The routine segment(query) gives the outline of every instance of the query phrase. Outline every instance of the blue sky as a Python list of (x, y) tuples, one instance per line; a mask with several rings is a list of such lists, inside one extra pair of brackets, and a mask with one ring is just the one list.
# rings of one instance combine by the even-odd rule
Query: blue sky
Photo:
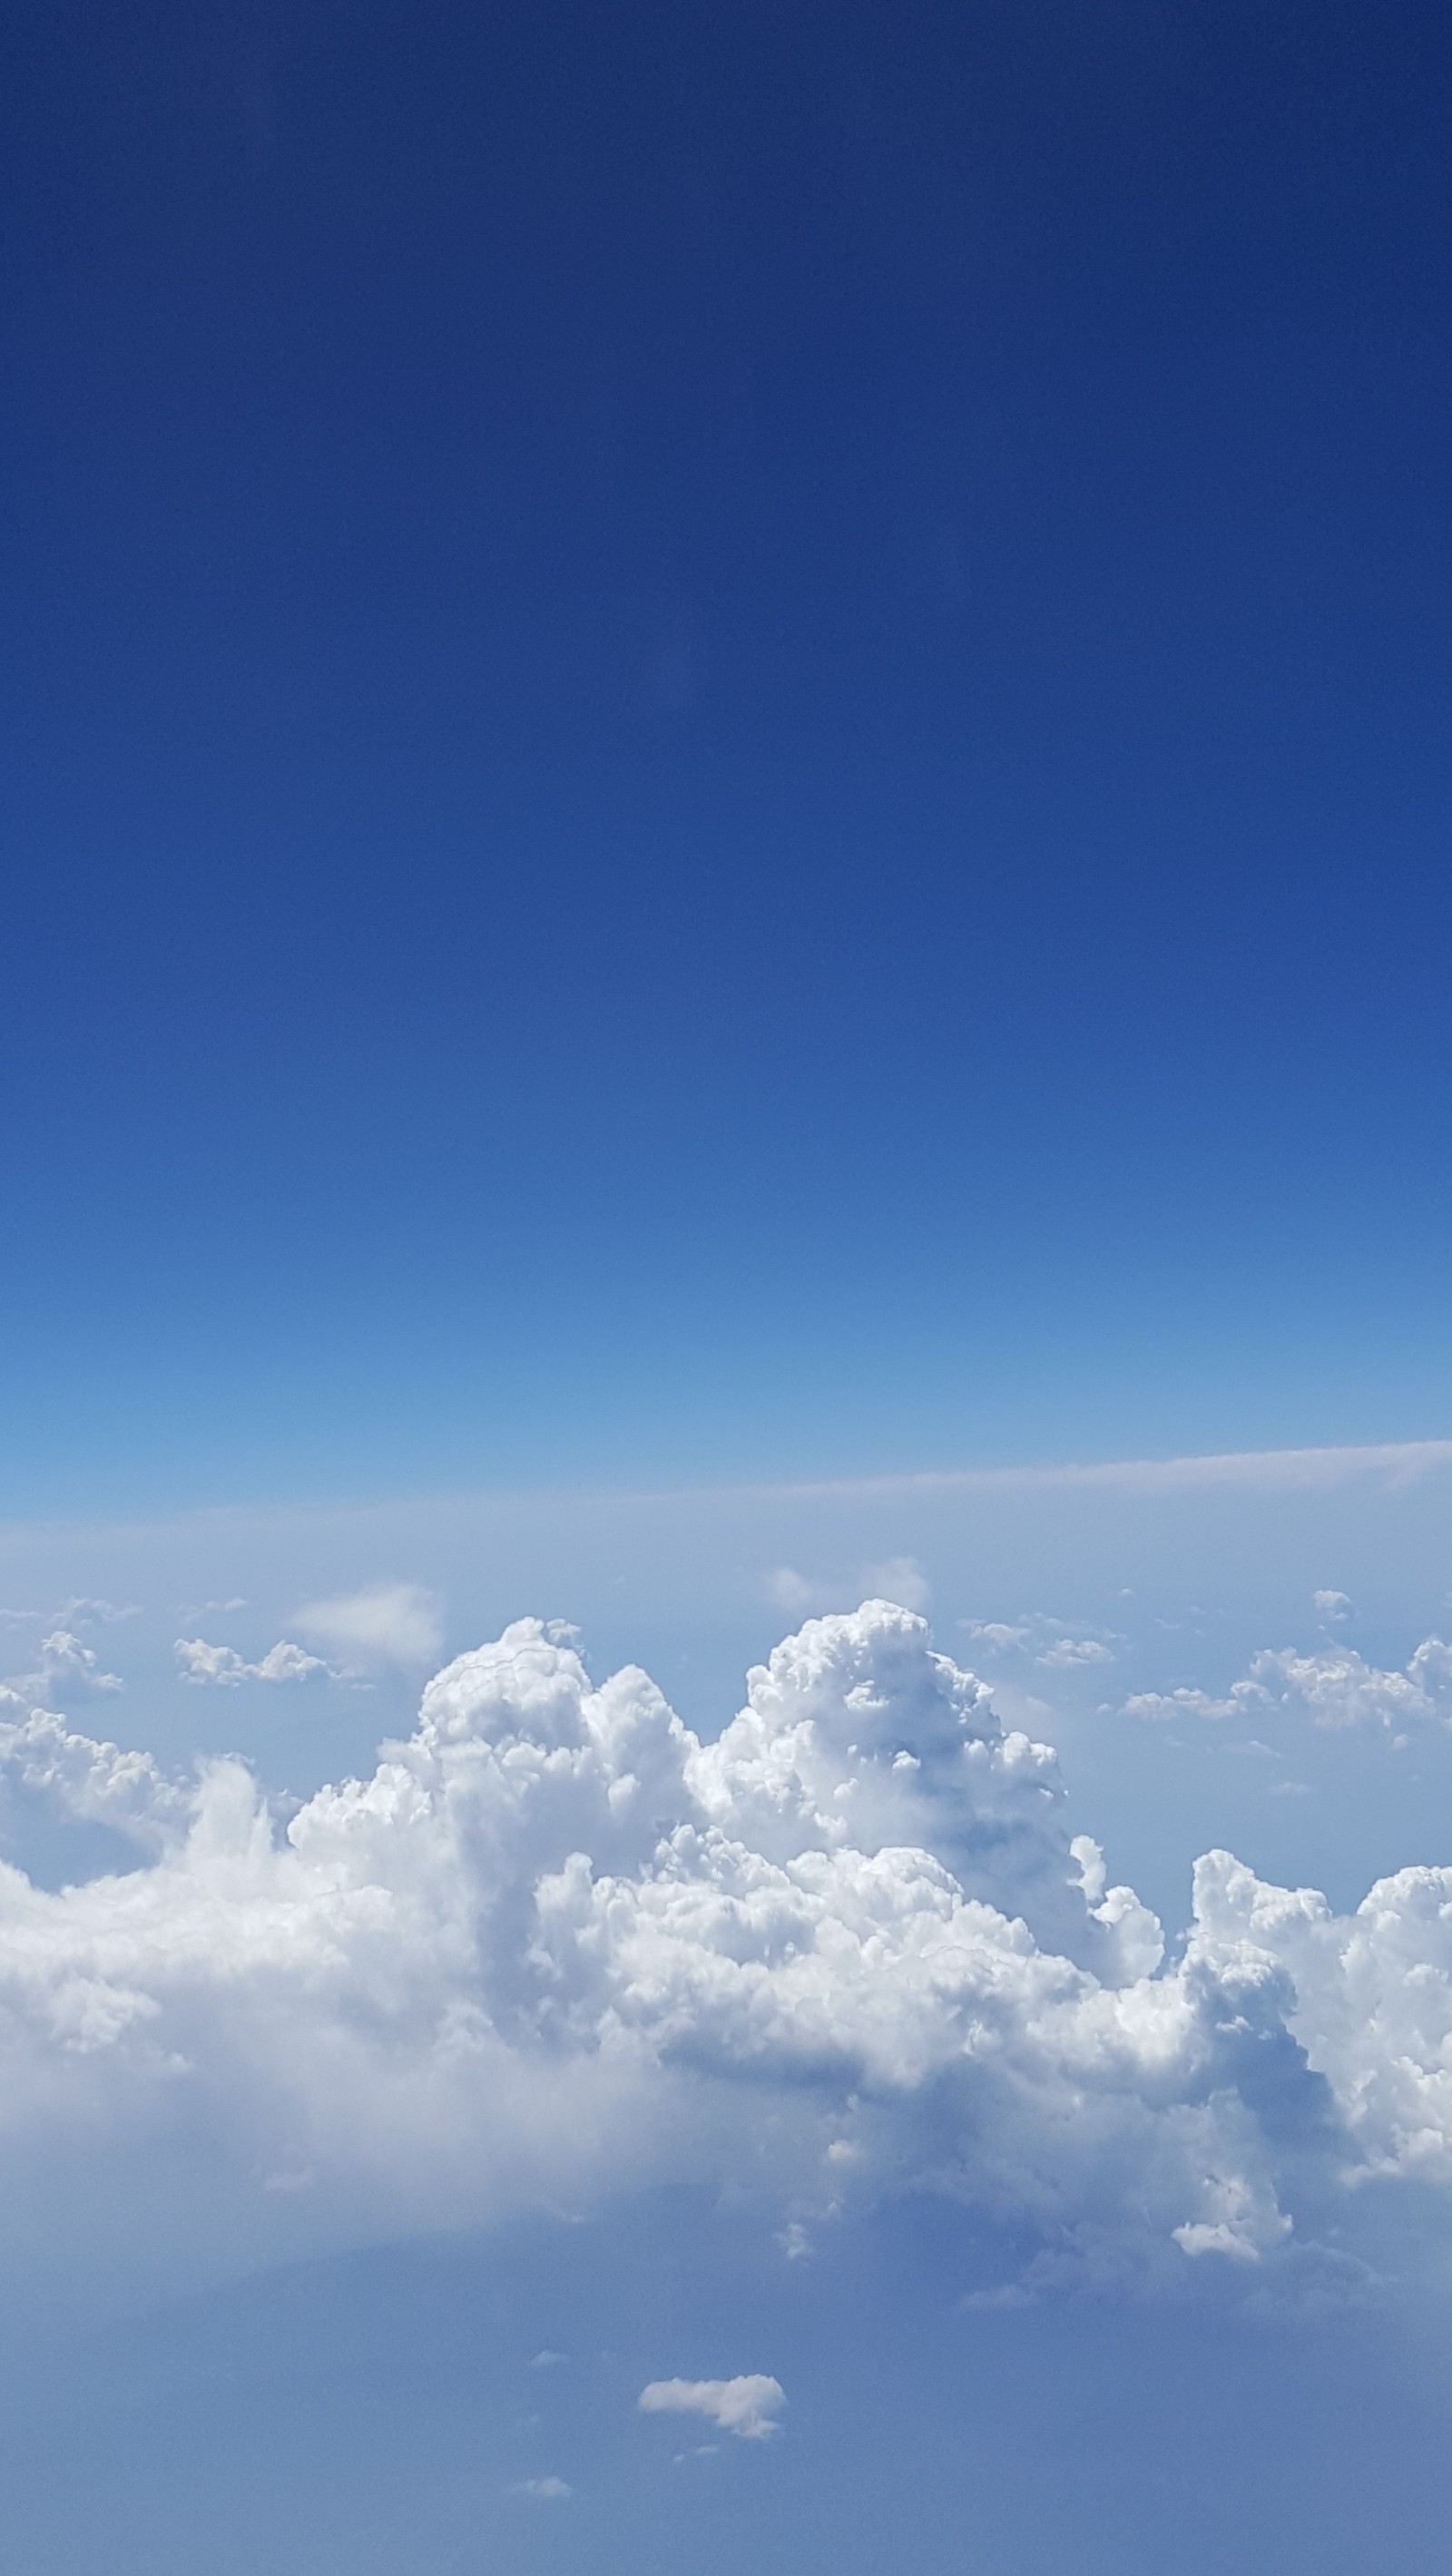
[(4, 182), (12, 255), (7, 320), (7, 1174), (20, 1248), (6, 1270), (5, 1503), (17, 1512), (497, 1482), (810, 1472), (1422, 1434), (1446, 1424), (1443, 971), (1446, 924), (1446, 27), (1436, 10), (879, 8), (338, 10), (23, 14), (12, 35)]
[(845, 2567), (910, 2557), (998, 2576), (1444, 2565), (1452, 2031), (1452, 1362), (1448, 1331), (1449, 25), (1429, 6), (898, 0), (624, 6), (26, 0), (2, 39), (4, 951), (0, 1421), (0, 2497), (15, 2576)]

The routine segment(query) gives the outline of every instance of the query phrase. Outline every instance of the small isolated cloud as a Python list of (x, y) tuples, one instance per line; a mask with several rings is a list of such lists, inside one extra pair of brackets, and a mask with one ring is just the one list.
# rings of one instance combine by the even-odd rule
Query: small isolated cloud
[[(1174, 2240), (1191, 2259), (1214, 2253), (1242, 2263), (1258, 2263), (1264, 2250), (1266, 2222), (1257, 2192), (1242, 2174), (1232, 2173), (1208, 2176), (1205, 2191), (1213, 2214), (1205, 2219), (1181, 2225), (1171, 2231)], [(1274, 2221), (1274, 2232), (1283, 2237), (1289, 2233), (1291, 2222), (1282, 2215)]]
[(354, 1665), (391, 1664), (407, 1668), (424, 1666), (437, 1656), (442, 1642), (441, 1606), (437, 1596), (418, 1584), (398, 1582), (308, 1602), (296, 1612), (295, 1625)]
[(289, 1639), (279, 1640), (260, 1660), (248, 1661), (231, 1647), (195, 1638), (175, 1640), (174, 1651), (184, 1680), (193, 1684), (229, 1687), (255, 1680), (274, 1684), (302, 1680), (331, 1672), (327, 1663)]
[(513, 2494), (540, 2500), (557, 2500), (569, 2497), (574, 2491), (569, 2483), (554, 2474), (522, 2480), (514, 2483), (509, 2490)]
[(786, 2402), (782, 2386), (774, 2376), (757, 2373), (725, 2379), (691, 2380), (676, 2378), (651, 2382), (643, 2389), (637, 2402), (641, 2412), (676, 2412), (700, 2414), (740, 2439), (765, 2439), (780, 2429), (775, 2419)]
[(792, 1615), (800, 1614), (810, 1607), (817, 1595), (815, 1587), (792, 1567), (782, 1566), (772, 1571), (767, 1579), (767, 1595), (773, 1605)]
[(1104, 1641), (1096, 1637), (1077, 1638), (1065, 1635), (1055, 1639), (1036, 1656), (1035, 1661), (1044, 1667), (1065, 1669), (1113, 1662), (1113, 1651)]
[(1313, 1595), (1313, 1604), (1323, 1621), (1332, 1624), (1341, 1624), (1353, 1616), (1353, 1606), (1348, 1596), (1343, 1592), (1334, 1588), (1317, 1589)]
[(568, 2356), (547, 2347), (535, 2353), (531, 2358), (529, 2367), (533, 2369), (548, 2369), (562, 2364)]
[(873, 1596), (886, 1599), (914, 1612), (924, 1609), (930, 1596), (930, 1586), (922, 1567), (911, 1556), (898, 1556), (863, 1569), (863, 1591)]
[(1217, 1695), (1197, 1687), (1179, 1686), (1167, 1692), (1143, 1692), (1130, 1695), (1123, 1704), (1123, 1715), (1157, 1721), (1186, 1717), (1212, 1721), (1263, 1714), (1268, 1704), (1265, 1695), (1248, 1683), (1238, 1681), (1225, 1695)]

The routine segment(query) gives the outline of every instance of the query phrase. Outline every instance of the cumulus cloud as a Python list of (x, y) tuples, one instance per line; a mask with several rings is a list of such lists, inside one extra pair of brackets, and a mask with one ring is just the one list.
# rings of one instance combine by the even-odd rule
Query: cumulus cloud
[(78, 1821), (106, 1823), (150, 1849), (160, 1850), (171, 1836), (187, 1831), (193, 1802), (186, 1790), (166, 1779), (149, 1753), (123, 1749), (67, 1729), (61, 1717), (38, 1708), (25, 1716), (0, 1722), (0, 1769), (10, 1770), (29, 1789), (51, 1796), (64, 1813)]
[(766, 2439), (779, 2429), (777, 2418), (786, 2401), (781, 2383), (773, 2376), (756, 2373), (721, 2379), (690, 2380), (678, 2378), (650, 2382), (641, 2392), (637, 2405), (643, 2412), (683, 2412), (699, 2414), (740, 2439)]
[(276, 1684), (328, 1674), (331, 1668), (324, 1661), (288, 1639), (279, 1640), (259, 1661), (247, 1661), (234, 1648), (197, 1638), (175, 1640), (174, 1651), (184, 1680), (195, 1684), (234, 1687), (252, 1679)]
[(121, 1677), (104, 1669), (97, 1654), (68, 1627), (58, 1626), (41, 1638), (33, 1669), (12, 1677), (7, 1687), (22, 1699), (63, 1705), (122, 1691)]
[[(431, 1680), (412, 1735), (384, 1745), (375, 1771), (275, 1808), (240, 1763), (212, 1761), (184, 1780), (35, 1711), (0, 1724), (0, 1758), (69, 1814), (118, 1822), (146, 1865), (50, 1893), (0, 1865), (0, 2250), (40, 2242), (46, 2192), (70, 2192), (55, 2238), (106, 2222), (216, 2264), (536, 2207), (579, 2208), (620, 2186), (687, 2180), (754, 2194), (785, 2243), (886, 2192), (933, 2191), (971, 2205), (1028, 2249), (1025, 2280), (1250, 2270), (1341, 2223), (1358, 2179), (1452, 2182), (1452, 1868), (1400, 1871), (1345, 1917), (1314, 1892), (1270, 1886), (1223, 1850), (1197, 1864), (1191, 1929), (1167, 1962), (1159, 1924), (1086, 1833), (1067, 1836), (1053, 1751), (1001, 1722), (986, 1684), (935, 1650), (922, 1617), (883, 1600), (804, 1624), (749, 1675), (745, 1704), (713, 1742), (696, 1736), (637, 1667), (594, 1686), (568, 1633), (523, 1619)], [(88, 2158), (105, 2160), (108, 2197), (77, 2190)]]
[(415, 1583), (398, 1582), (307, 1603), (296, 1614), (295, 1625), (350, 1662), (366, 1666), (383, 1662), (407, 1668), (426, 1666), (438, 1653), (442, 1637), (441, 1607), (436, 1596)]
[(1366, 1662), (1354, 1648), (1340, 1645), (1302, 1654), (1291, 1648), (1261, 1651), (1252, 1658), (1249, 1671), (1222, 1696), (1188, 1687), (1132, 1695), (1125, 1703), (1125, 1713), (1150, 1719), (1191, 1718), (1263, 1720), (1272, 1711), (1301, 1717), (1324, 1729), (1344, 1729), (1372, 1723), (1394, 1732), (1409, 1724), (1436, 1721), (1452, 1725), (1452, 1647), (1434, 1635), (1418, 1646), (1403, 1669), (1382, 1670)]

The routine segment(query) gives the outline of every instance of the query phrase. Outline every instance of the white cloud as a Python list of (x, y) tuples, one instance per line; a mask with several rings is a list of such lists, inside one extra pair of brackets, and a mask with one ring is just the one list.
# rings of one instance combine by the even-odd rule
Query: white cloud
[[(1317, 1894), (1268, 1886), (1225, 1851), (1198, 1863), (1190, 1935), (1166, 1965), (1159, 1926), (1088, 1835), (1065, 1836), (1053, 1752), (1001, 1723), (986, 1685), (934, 1650), (922, 1618), (881, 1602), (807, 1624), (750, 1674), (745, 1705), (713, 1742), (697, 1738), (635, 1667), (593, 1686), (568, 1635), (523, 1620), (435, 1676), (409, 1739), (384, 1745), (377, 1768), (276, 1813), (240, 1763), (211, 1763), (187, 1781), (36, 1711), (0, 1724), (0, 1758), (68, 1815), (108, 1818), (154, 1855), (148, 1866), (48, 1893), (0, 1866), (0, 2254), (45, 2243), (90, 2267), (125, 2236), (140, 2263), (212, 2266), (550, 2204), (578, 2208), (619, 2186), (688, 2179), (753, 2190), (783, 2241), (812, 2242), (838, 2213), (890, 2191), (933, 2189), (970, 2204), (1038, 2250), (1026, 2279), (1272, 2261), (1294, 2243), (1288, 2223), (1351, 2210), (1346, 2182), (1371, 2175), (1452, 2186), (1452, 1868), (1400, 1871), (1344, 1917)], [(101, 2153), (109, 2191), (79, 2196), (67, 2177)]]
[(296, 1614), (295, 1623), (305, 1635), (316, 1638), (335, 1653), (363, 1665), (388, 1663), (407, 1668), (426, 1665), (438, 1654), (442, 1636), (441, 1608), (436, 1596), (417, 1584), (398, 1582), (305, 1603)]
[(185, 1790), (167, 1781), (148, 1752), (130, 1751), (68, 1730), (60, 1717), (38, 1708), (25, 1717), (0, 1724), (0, 1767), (12, 1768), (29, 1789), (50, 1795), (66, 1813), (79, 1821), (107, 1823), (149, 1848), (160, 1849), (170, 1836), (186, 1830), (193, 1804)]
[(773, 2376), (756, 2373), (725, 2379), (689, 2380), (678, 2378), (650, 2382), (641, 2392), (637, 2405), (644, 2412), (683, 2412), (699, 2414), (741, 2439), (766, 2439), (780, 2429), (776, 2419), (787, 2401), (780, 2382)]
[(539, 2500), (557, 2500), (567, 2498), (574, 2492), (570, 2484), (555, 2474), (515, 2482), (510, 2489), (510, 2493)]
[(1268, 1704), (1266, 1694), (1250, 1682), (1238, 1682), (1223, 1696), (1192, 1686), (1179, 1686), (1167, 1692), (1143, 1692), (1130, 1695), (1123, 1704), (1123, 1714), (1150, 1720), (1170, 1720), (1181, 1717), (1218, 1721), (1239, 1717), (1247, 1719), (1263, 1715)]
[(122, 1691), (121, 1677), (102, 1668), (97, 1653), (66, 1627), (57, 1627), (40, 1640), (35, 1667), (29, 1672), (11, 1677), (10, 1687), (26, 1699), (64, 1704)]
[(195, 1684), (234, 1687), (252, 1679), (275, 1684), (329, 1674), (330, 1666), (289, 1639), (280, 1640), (256, 1661), (247, 1661), (234, 1648), (197, 1638), (175, 1640), (174, 1651), (184, 1680)]
[(1037, 1663), (1050, 1668), (1071, 1668), (1110, 1662), (1114, 1660), (1112, 1648), (1098, 1637), (1074, 1637), (1066, 1635), (1053, 1639), (1036, 1658)]
[(1027, 1613), (1014, 1623), (964, 1619), (958, 1623), (971, 1642), (995, 1657), (1028, 1654), (1036, 1664), (1049, 1669), (1070, 1669), (1113, 1662), (1116, 1642), (1099, 1633), (1075, 1635), (1063, 1621), (1042, 1613)]
[(1343, 1644), (1302, 1654), (1291, 1648), (1261, 1651), (1252, 1657), (1248, 1673), (1220, 1696), (1183, 1685), (1167, 1693), (1150, 1692), (1133, 1695), (1124, 1704), (1124, 1714), (1154, 1719), (1185, 1717), (1262, 1721), (1272, 1711), (1308, 1719), (1322, 1729), (1345, 1729), (1371, 1723), (1395, 1731), (1409, 1724), (1437, 1721), (1452, 1725), (1452, 1647), (1434, 1635), (1421, 1642), (1404, 1668), (1384, 1670), (1368, 1664), (1356, 1650)]
[(918, 1561), (910, 1556), (897, 1556), (863, 1569), (861, 1589), (868, 1594), (885, 1599), (914, 1611), (923, 1611), (930, 1596), (930, 1584)]
[(102, 1598), (87, 1596), (71, 1596), (62, 1605), (57, 1615), (58, 1624), (71, 1627), (92, 1624), (114, 1624), (142, 1616), (140, 1604), (131, 1603), (119, 1605)]
[(1033, 1632), (1028, 1622), (1012, 1623), (963, 1619), (958, 1624), (973, 1644), (985, 1647), (992, 1653), (1001, 1654), (1023, 1649), (1030, 1643)]
[(815, 1587), (790, 1566), (780, 1566), (767, 1577), (767, 1597), (772, 1604), (789, 1615), (800, 1615), (811, 1607), (817, 1595)]
[(1313, 1592), (1313, 1605), (1326, 1623), (1339, 1624), (1349, 1619), (1353, 1614), (1353, 1604), (1344, 1592), (1327, 1587)]
[(766, 1581), (767, 1599), (777, 1608), (795, 1617), (869, 1595), (915, 1611), (925, 1608), (931, 1588), (921, 1565), (912, 1556), (900, 1555), (861, 1567), (855, 1577), (833, 1580), (808, 1578), (787, 1564), (773, 1570)]

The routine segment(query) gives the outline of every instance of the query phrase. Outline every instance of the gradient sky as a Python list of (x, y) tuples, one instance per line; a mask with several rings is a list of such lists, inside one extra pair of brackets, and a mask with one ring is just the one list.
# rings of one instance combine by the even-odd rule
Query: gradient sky
[(4, 89), (5, 1048), (4, 1507), (15, 1512), (578, 1476), (787, 1473), (1426, 1434), (1452, 1421), (1445, 1325), (1447, 1074), (1449, 28), (1420, 6), (729, 5), (101, 6), (68, 0), (11, 15)]
[(1448, 813), (1452, 795), (1452, 19), (1408, 0), (408, 0), (18, 0), (0, 31), (3, 995), (0, 1046), (0, 2519), (7, 2576), (717, 2576), (934, 2566), (971, 2576), (1443, 2576), (1452, 2264), (1452, 1426)]

